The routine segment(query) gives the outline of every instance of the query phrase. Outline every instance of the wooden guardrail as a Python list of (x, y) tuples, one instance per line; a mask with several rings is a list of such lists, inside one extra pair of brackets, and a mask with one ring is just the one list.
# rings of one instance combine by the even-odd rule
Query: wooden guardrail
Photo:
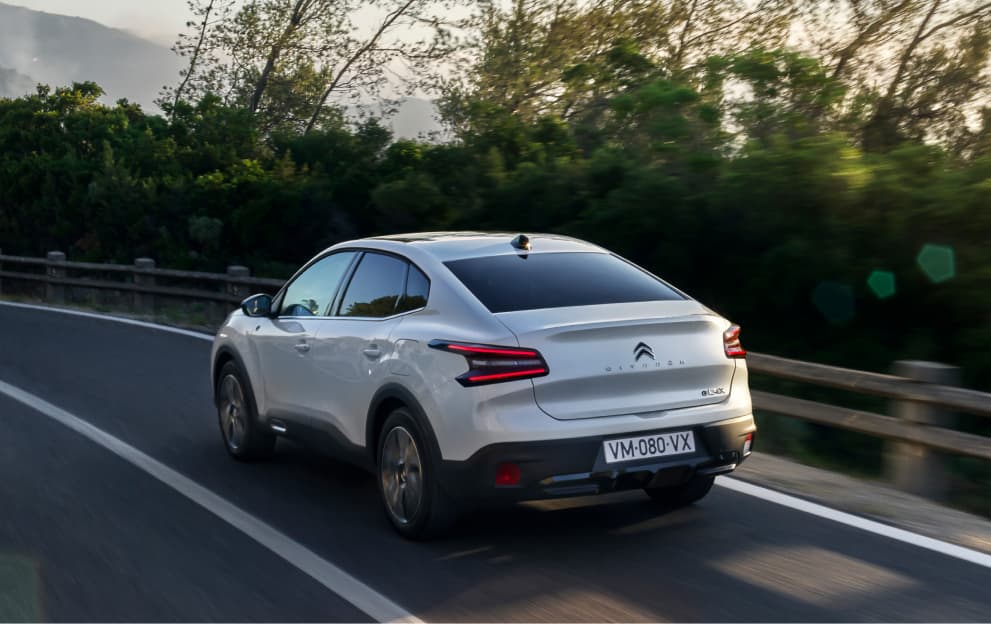
[(984, 416), (991, 416), (991, 394), (955, 387), (927, 383), (923, 380), (843, 368), (755, 353), (750, 353), (747, 358), (749, 369), (760, 374), (858, 393), (916, 402)]
[(894, 375), (855, 370), (750, 352), (747, 357), (749, 371), (753, 374), (892, 399), (889, 405), (889, 416), (794, 397), (754, 390), (750, 393), (756, 409), (788, 416), (819, 424), (866, 434), (888, 440), (885, 456), (886, 475), (901, 489), (935, 499), (946, 498), (949, 483), (945, 454), (966, 456), (991, 461), (991, 438), (952, 429), (953, 413), (967, 413), (991, 417), (991, 394), (955, 387), (960, 373), (955, 367), (930, 362), (902, 361), (893, 364)]
[[(159, 299), (168, 298), (236, 305), (255, 290), (274, 290), (281, 287), (283, 281), (250, 277), (249, 268), (241, 266), (229, 266), (225, 274), (158, 269), (152, 259), (138, 257), (133, 265), (69, 262), (62, 252), (50, 252), (45, 259), (5, 255), (0, 252), (0, 293), (4, 281), (44, 284), (44, 300), (53, 303), (65, 303), (71, 290), (90, 291), (112, 291), (131, 294), (131, 306), (138, 312), (153, 313)], [(93, 277), (94, 272), (102, 277)]]
[[(959, 373), (954, 367), (926, 362), (896, 362), (893, 374), (881, 374), (794, 360), (752, 352), (747, 357), (749, 373), (891, 399), (887, 416), (789, 396), (752, 390), (755, 409), (882, 438), (887, 441), (886, 462), (890, 478), (903, 489), (935, 498), (943, 498), (947, 484), (943, 454), (955, 454), (991, 461), (991, 438), (952, 429), (952, 412), (991, 416), (991, 394), (955, 387)], [(44, 286), (43, 299), (54, 304), (70, 303), (81, 298), (79, 294), (100, 291), (120, 293), (136, 312), (153, 313), (162, 300), (199, 301), (210, 303), (217, 323), (246, 296), (257, 291), (273, 292), (282, 286), (282, 280), (253, 278), (245, 266), (230, 266), (224, 274), (158, 269), (152, 259), (138, 258), (133, 265), (68, 262), (62, 252), (50, 252), (45, 259), (3, 255), (0, 250), (0, 294), (11, 283)]]

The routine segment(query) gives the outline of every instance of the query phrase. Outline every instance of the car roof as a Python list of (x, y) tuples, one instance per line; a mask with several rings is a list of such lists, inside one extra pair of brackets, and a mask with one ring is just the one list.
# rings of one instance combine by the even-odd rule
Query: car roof
[[(404, 247), (414, 247), (433, 256), (442, 262), (477, 257), (522, 253), (511, 244), (522, 233), (516, 232), (488, 232), (458, 231), (456, 232), (433, 232), (401, 234), (375, 237), (353, 241), (343, 244), (349, 246), (363, 246), (399, 250)], [(602, 248), (581, 240), (561, 235), (536, 233), (523, 233), (529, 239), (530, 247), (528, 253), (593, 252), (602, 253), (606, 251)]]

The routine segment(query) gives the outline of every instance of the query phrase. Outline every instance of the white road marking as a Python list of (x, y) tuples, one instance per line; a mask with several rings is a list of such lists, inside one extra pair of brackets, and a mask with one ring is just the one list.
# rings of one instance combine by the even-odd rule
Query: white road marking
[(735, 478), (718, 477), (715, 484), (724, 488), (842, 524), (966, 561), (991, 569), (991, 555), (961, 546), (932, 538), (831, 508), (826, 506), (745, 482)]
[(59, 313), (74, 316), (108, 321), (171, 333), (213, 342), (213, 336), (205, 333), (168, 326), (155, 323), (104, 314), (83, 311), (79, 310), (13, 302), (0, 301), (0, 306)]
[(160, 481), (230, 524), (374, 619), (381, 622), (422, 622), (418, 618), (391, 600), (273, 527), (118, 438), (107, 433), (84, 420), (36, 396), (0, 380), (1, 393), (58, 422), (112, 452)]
[[(759, 486), (728, 477), (718, 477), (715, 484), (730, 490), (849, 526), (983, 566), (991, 569), (991, 555), (894, 527)], [(95, 313), (37, 305), (8, 302), (0, 302), (0, 306), (6, 306), (40, 310), (115, 322), (179, 334), (210, 341), (214, 338), (206, 334), (148, 322)], [(300, 545), (220, 498), (124, 443), (80, 420), (81, 424), (122, 445), (152, 462), (227, 505), (329, 566), (346, 576), (344, 572), (321, 559)], [(4, 388), (16, 389), (0, 382), (0, 392)], [(375, 617), (372, 613), (362, 608), (369, 615)], [(70, 418), (78, 420), (66, 412)], [(354, 582), (361, 583), (348, 576)]]

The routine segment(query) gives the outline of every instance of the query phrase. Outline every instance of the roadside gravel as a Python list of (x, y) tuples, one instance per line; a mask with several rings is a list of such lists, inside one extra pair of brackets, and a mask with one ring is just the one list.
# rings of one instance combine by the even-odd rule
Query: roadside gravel
[(941, 505), (932, 501), (899, 491), (884, 483), (851, 477), (837, 473), (804, 465), (781, 457), (755, 452), (733, 475), (741, 480), (796, 496), (930, 537), (991, 554), (991, 520)]

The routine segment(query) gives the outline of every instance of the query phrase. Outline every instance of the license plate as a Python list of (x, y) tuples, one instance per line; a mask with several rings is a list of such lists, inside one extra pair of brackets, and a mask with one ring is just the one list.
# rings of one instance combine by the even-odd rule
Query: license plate
[(603, 441), (603, 447), (606, 464), (640, 459), (670, 456), (695, 452), (694, 432), (690, 431), (682, 431), (656, 434), (645, 436)]

